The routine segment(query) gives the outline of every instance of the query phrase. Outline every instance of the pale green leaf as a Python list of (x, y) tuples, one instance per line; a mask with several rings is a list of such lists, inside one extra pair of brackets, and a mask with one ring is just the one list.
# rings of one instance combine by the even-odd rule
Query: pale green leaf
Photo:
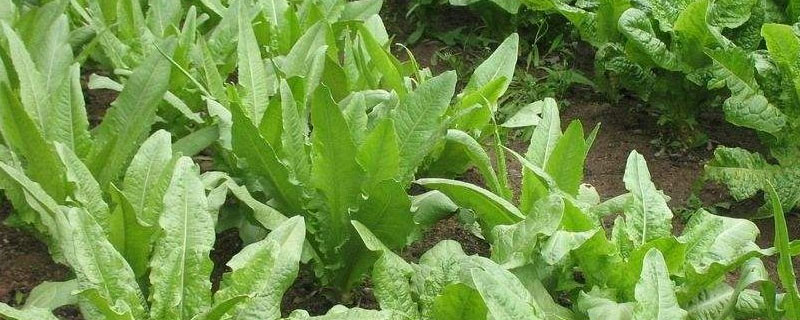
[(208, 309), (211, 305), (211, 287), (210, 276), (213, 265), (209, 256), (215, 240), (214, 223), (216, 214), (209, 211), (204, 187), (199, 176), (198, 169), (190, 158), (182, 157), (177, 163), (169, 186), (164, 197), (164, 208), (159, 220), (162, 235), (156, 242), (151, 263), (150, 283), (153, 287), (151, 294), (151, 317), (156, 319), (167, 318), (183, 319), (191, 317)]

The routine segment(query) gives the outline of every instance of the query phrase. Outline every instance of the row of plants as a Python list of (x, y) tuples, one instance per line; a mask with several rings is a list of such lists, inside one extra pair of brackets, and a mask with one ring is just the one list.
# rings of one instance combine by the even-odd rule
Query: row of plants
[[(660, 123), (667, 123), (690, 143), (706, 141), (699, 129), (697, 115), (710, 108), (720, 108), (730, 124), (755, 130), (770, 153), (763, 155), (742, 149), (719, 147), (707, 168), (707, 178), (727, 186), (732, 196), (739, 201), (753, 197), (760, 192), (766, 194), (762, 183), (752, 183), (766, 178), (776, 185), (784, 207), (791, 209), (797, 207), (800, 196), (798, 185), (798, 121), (797, 107), (800, 103), (800, 68), (800, 30), (796, 27), (800, 14), (796, 1), (751, 0), (745, 1), (632, 1), (493, 0), (489, 1), (448, 1), (452, 5), (459, 6), (492, 4), (512, 14), (524, 15), (528, 12), (548, 12), (562, 16), (571, 23), (583, 40), (595, 48), (595, 85), (615, 98), (621, 89), (630, 91), (660, 113)], [(768, 204), (756, 215), (762, 217), (771, 215)]]
[[(698, 212), (680, 236), (674, 236), (666, 196), (652, 184), (643, 156), (633, 151), (626, 167), (626, 193), (603, 202), (593, 187), (582, 183), (585, 159), (599, 128), (586, 136), (580, 122), (572, 122), (563, 133), (554, 100), (535, 101), (523, 126), (535, 126), (525, 156), (503, 148), (494, 115), (513, 75), (519, 48), (517, 35), (508, 36), (456, 94), (457, 75), (451, 71), (435, 76), (417, 64), (411, 52), (402, 62), (389, 51), (390, 41), (379, 15), (381, 0), (202, 1), (198, 7), (167, 1), (51, 1), (35, 4), (7, 0), (0, 4), (0, 143), (0, 188), (14, 209), (6, 223), (29, 230), (45, 241), (54, 260), (70, 267), (75, 279), (37, 287), (37, 298), (18, 309), (0, 303), (0, 316), (12, 319), (54, 319), (53, 308), (76, 304), (85, 319), (331, 319), (643, 319), (666, 318), (717, 319), (760, 317), (798, 319), (800, 300), (791, 259), (799, 247), (789, 240), (779, 194), (770, 191), (776, 227), (775, 248), (759, 248), (754, 242), (759, 230), (749, 221)], [(313, 317), (304, 310), (281, 310), (281, 299), (296, 278), (301, 264), (311, 264), (319, 281), (347, 305), (353, 289), (369, 279), (381, 311), (336, 306), (325, 315)], [(457, 212), (472, 221), (470, 227), (491, 245), (491, 257), (467, 256), (456, 241), (441, 241), (413, 264), (402, 259), (397, 252), (421, 239), (424, 229)], [(92, 128), (87, 119), (81, 76), (91, 62), (112, 76), (90, 75), (86, 86), (120, 91), (101, 122)], [(218, 232), (235, 227), (246, 246), (230, 260), (217, 290), (212, 288), (210, 255)], [(521, 192), (515, 195), (507, 178), (506, 155), (524, 167)], [(472, 166), (484, 177), (485, 187), (449, 179)], [(769, 279), (761, 259), (777, 255), (780, 287)], [(211, 156), (212, 164), (201, 170), (192, 157)], [(618, 214), (609, 234), (602, 222)], [(411, 196), (412, 184), (431, 190)], [(739, 272), (739, 280), (729, 284), (726, 276)]]

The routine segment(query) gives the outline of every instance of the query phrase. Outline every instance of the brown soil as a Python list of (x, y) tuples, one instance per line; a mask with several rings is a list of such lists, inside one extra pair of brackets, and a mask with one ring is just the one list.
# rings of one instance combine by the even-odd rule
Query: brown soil
[[(28, 293), (36, 286), (44, 281), (64, 281), (70, 279), (70, 272), (67, 267), (53, 262), (45, 245), (29, 233), (0, 224), (0, 302), (15, 306), (23, 304)], [(11, 211), (10, 203), (0, 196), (0, 222), (8, 217)]]

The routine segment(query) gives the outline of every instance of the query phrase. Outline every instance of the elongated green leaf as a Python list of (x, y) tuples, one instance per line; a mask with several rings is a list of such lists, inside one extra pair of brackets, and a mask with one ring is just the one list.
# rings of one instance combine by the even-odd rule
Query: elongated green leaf
[(637, 320), (644, 319), (652, 320), (683, 319), (687, 319), (687, 312), (679, 307), (674, 291), (674, 286), (669, 276), (663, 256), (657, 249), (650, 249), (644, 257), (644, 262), (639, 281), (635, 289), (636, 305), (634, 309), (633, 319)]
[(151, 295), (151, 319), (172, 318), (176, 319), (189, 318), (208, 309), (211, 304), (211, 288), (210, 275), (213, 266), (209, 256), (215, 239), (214, 224), (215, 219), (209, 210), (204, 188), (199, 176), (198, 169), (189, 158), (183, 157), (177, 162), (172, 179), (164, 197), (164, 210), (159, 220), (162, 235), (156, 243), (151, 264), (150, 282), (153, 287)]
[(282, 79), (280, 85), (282, 125), (283, 133), (281, 137), (282, 149), (287, 159), (289, 168), (297, 180), (306, 185), (310, 185), (311, 167), (307, 137), (308, 135), (308, 126), (306, 118), (300, 114), (291, 90), (288, 83)]
[(148, 3), (149, 7), (146, 16), (145, 21), (149, 29), (156, 37), (161, 38), (166, 36), (170, 33), (177, 27), (181, 20), (182, 8), (180, 2), (165, 0), (149, 0)]
[(67, 73), (60, 84), (50, 96), (52, 107), (51, 111), (46, 114), (45, 122), (47, 125), (44, 129), (45, 135), (50, 140), (61, 143), (72, 149), (74, 153), (82, 159), (85, 158), (91, 147), (90, 135), (88, 129), (89, 126), (86, 111), (84, 99), (80, 82), (80, 69), (78, 64), (74, 64), (68, 69)]
[(424, 158), (434, 146), (438, 138), (444, 134), (442, 120), (444, 114), (455, 90), (456, 78), (455, 72), (447, 72), (425, 82), (403, 99), (402, 98), (400, 104), (394, 112), (393, 117), (398, 138), (398, 148), (400, 152), (400, 172), (398, 176), (400, 182), (410, 181)]
[[(112, 183), (109, 188), (109, 193), (113, 202), (117, 205), (111, 213), (110, 220), (110, 225), (109, 240), (127, 261), (134, 273), (137, 279), (141, 281), (147, 281), (144, 277), (147, 273), (149, 267), (150, 259), (154, 243), (157, 226), (144, 223), (137, 216), (137, 212), (128, 197)], [(162, 197), (157, 201), (161, 202), (163, 198), (163, 191), (161, 192)]]
[(560, 189), (572, 195), (577, 195), (581, 183), (583, 179), (583, 169), (588, 149), (583, 136), (583, 128), (580, 122), (576, 120), (572, 122), (553, 148), (551, 155), (548, 159), (544, 167), (545, 171), (554, 179)]
[(136, 281), (134, 273), (121, 255), (115, 249), (107, 239), (103, 230), (84, 209), (73, 209), (65, 211), (71, 225), (68, 229), (62, 224), (62, 233), (68, 233), (71, 240), (62, 242), (63, 247), (73, 245), (73, 248), (65, 248), (64, 252), (70, 252), (67, 257), (78, 281), (78, 290), (82, 298), (92, 302), (87, 304), (82, 304), (83, 314), (89, 318), (101, 318), (101, 315), (109, 316), (113, 314), (117, 318), (122, 318), (126, 314), (132, 318), (146, 318), (145, 301)]
[(274, 92), (274, 79), (269, 79), (260, 53), (260, 49), (251, 24), (250, 13), (246, 11), (248, 6), (240, 5), (242, 11), (239, 12), (238, 41), (238, 60), (237, 64), (238, 68), (239, 82), (243, 87), (242, 100), (243, 107), (247, 114), (256, 124), (260, 123), (263, 115), (267, 108), (269, 98)]
[(581, 291), (577, 304), (577, 308), (588, 315), (590, 319), (626, 320), (632, 319), (635, 303), (630, 302), (626, 303), (618, 303), (613, 292), (605, 292), (596, 287), (593, 290), (587, 293)]
[(714, 264), (731, 265), (748, 253), (759, 250), (755, 242), (759, 232), (755, 224), (749, 220), (723, 217), (710, 214), (703, 209), (694, 213), (678, 240), (688, 245), (686, 255), (686, 262), (694, 268), (698, 273), (703, 274)]
[(456, 212), (459, 207), (454, 203), (444, 194), (438, 191), (434, 190), (416, 196), (412, 196), (412, 211), (414, 215), (414, 221), (423, 228), (430, 227), (440, 220)]
[(357, 149), (353, 141), (346, 121), (339, 108), (332, 99), (328, 90), (322, 87), (315, 94), (311, 110), (313, 130), (312, 135), (312, 184), (324, 194), (327, 206), (325, 221), (325, 230), (321, 230), (325, 239), (323, 243), (327, 248), (337, 248), (346, 240), (350, 225), (349, 212), (356, 207), (361, 191), (361, 186), (365, 173), (356, 160)]
[(633, 195), (626, 207), (625, 214), (627, 225), (627, 233), (633, 242), (640, 245), (654, 239), (671, 236), (671, 220), (673, 215), (664, 198), (652, 181), (644, 157), (635, 151), (632, 151), (628, 158), (624, 178), (625, 186)]
[(224, 319), (228, 312), (241, 303), (247, 300), (250, 297), (246, 295), (241, 295), (215, 304), (212, 308), (207, 311), (197, 315), (191, 318), (193, 320), (219, 320)]
[(514, 33), (507, 37), (487, 59), (476, 68), (463, 91), (468, 92), (476, 90), (487, 85), (494, 80), (504, 77), (506, 80), (497, 93), (498, 97), (503, 95), (507, 89), (513, 77), (518, 55), (519, 38), (518, 34)]
[(358, 152), (357, 159), (359, 163), (364, 169), (368, 179), (365, 185), (372, 185), (381, 181), (393, 178), (397, 176), (400, 165), (400, 158), (398, 146), (398, 138), (392, 118), (384, 118), (370, 131), (365, 140), (359, 147)]
[[(329, 34), (329, 28), (324, 22), (320, 21), (315, 24), (306, 30), (304, 34), (296, 41), (287, 55), (282, 70), (287, 78), (295, 76), (300, 76), (305, 77), (307, 71), (313, 64), (313, 60), (321, 48), (326, 45), (326, 40)], [(313, 94), (313, 92), (307, 92), (308, 95)]]
[(365, 27), (359, 28), (359, 35), (365, 46), (364, 47), (371, 58), (371, 62), (382, 75), (383, 76), (382, 80), (385, 86), (394, 91), (402, 98), (407, 94), (407, 91), (400, 70), (391, 62), (389, 54), (375, 38), (371, 32)]
[(235, 155), (246, 162), (248, 168), (258, 176), (261, 183), (269, 195), (277, 200), (280, 206), (285, 208), (284, 213), (290, 216), (303, 212), (303, 206), (300, 188), (290, 180), (290, 173), (288, 169), (278, 158), (274, 149), (261, 135), (257, 128), (239, 105), (234, 103), (231, 108), (233, 122), (232, 129), (232, 145)]
[(453, 143), (462, 147), (464, 151), (481, 174), (488, 185), (492, 192), (499, 195), (503, 195), (504, 198), (509, 199), (510, 194), (505, 194), (505, 191), (498, 178), (492, 166), (491, 160), (486, 152), (480, 144), (473, 137), (462, 131), (453, 129), (447, 130), (446, 141), (449, 143)]
[(489, 316), (494, 319), (509, 319), (530, 320), (543, 319), (538, 315), (536, 309), (528, 303), (531, 299), (528, 292), (511, 273), (498, 267), (486, 270), (472, 269), (471, 276), (476, 288), (486, 304)]
[(4, 140), (12, 150), (26, 159), (28, 164), (25, 173), (29, 175), (31, 179), (39, 183), (44, 190), (57, 201), (64, 201), (66, 189), (66, 179), (64, 169), (53, 145), (49, 143), (43, 135), (42, 131), (38, 129), (33, 121), (23, 109), (19, 102), (5, 83), (0, 83), (0, 105), (4, 106), (0, 111), (0, 120), (2, 124), (0, 128)]
[(555, 146), (562, 135), (558, 107), (554, 99), (548, 98), (541, 102), (541, 119), (533, 131), (530, 142), (525, 157), (529, 161), (538, 167), (543, 169), (548, 162)]
[(39, 130), (43, 130), (47, 125), (44, 123), (45, 115), (48, 111), (46, 91), (39, 89), (40, 84), (44, 83), (44, 79), (35, 64), (25, 45), (13, 28), (4, 22), (2, 22), (2, 27), (6, 40), (8, 43), (10, 57), (17, 74), (19, 83), (20, 97), (24, 110), (34, 123)]
[(705, 167), (705, 172), (709, 179), (723, 184), (727, 186), (730, 193), (735, 199), (740, 201), (746, 199), (755, 195), (757, 191), (762, 189), (766, 180), (770, 178), (771, 174), (770, 166), (760, 154), (750, 152), (740, 148), (734, 148), (718, 147), (714, 152), (714, 157)]
[(95, 175), (101, 187), (105, 188), (107, 184), (117, 179), (122, 173), (122, 169), (126, 167), (140, 142), (145, 138), (156, 118), (155, 113), (162, 98), (167, 89), (170, 73), (170, 62), (158, 52), (153, 52), (141, 65), (134, 70), (125, 87), (106, 114), (103, 121), (95, 130), (95, 142), (92, 150), (88, 158), (88, 166)]
[(215, 301), (226, 301), (240, 295), (250, 295), (249, 299), (235, 307), (229, 313), (239, 319), (276, 319), (280, 317), (280, 307), (283, 294), (291, 285), (297, 275), (305, 234), (305, 226), (302, 217), (296, 216), (288, 220), (275, 229), (263, 240), (249, 245), (232, 258), (227, 264), (231, 269), (231, 273), (226, 275), (220, 289), (215, 295)]
[(793, 266), (792, 258), (790, 254), (788, 229), (787, 228), (784, 212), (777, 193), (770, 182), (766, 186), (769, 199), (773, 209), (775, 229), (775, 237), (774, 242), (779, 254), (777, 270), (780, 281), (786, 292), (784, 299), (783, 306), (787, 317), (792, 320), (800, 319), (800, 290), (798, 290), (797, 279)]
[(474, 211), (485, 226), (489, 230), (498, 225), (502, 225), (513, 224), (522, 220), (524, 216), (519, 210), (506, 200), (486, 190), (468, 183), (453, 180), (434, 178), (418, 179), (416, 183), (421, 185), (427, 188), (437, 190), (445, 194), (457, 204), (462, 207), (470, 209)]
[[(4, 174), (3, 178), (13, 184), (18, 190), (23, 191), (24, 198), (30, 207), (38, 213), (38, 218), (37, 223), (41, 223), (41, 227), (40, 231), (47, 233), (48, 236), (56, 238), (59, 236), (56, 220), (57, 216), (61, 214), (57, 203), (40, 185), (29, 178), (17, 168), (13, 167), (0, 161), (0, 173)], [(57, 259), (64, 258), (56, 256)]]
[(91, 216), (100, 226), (102, 230), (108, 234), (110, 225), (109, 218), (109, 208), (103, 197), (103, 193), (98, 183), (94, 178), (89, 170), (73, 151), (65, 145), (57, 144), (56, 149), (66, 169), (67, 181), (74, 186), (72, 196), (77, 203), (84, 207)]
[(125, 174), (123, 186), (123, 192), (133, 207), (136, 217), (148, 225), (156, 225), (163, 206), (163, 196), (169, 182), (172, 172), (170, 163), (172, 158), (171, 138), (168, 132), (160, 130), (149, 137), (141, 146), (133, 158)]

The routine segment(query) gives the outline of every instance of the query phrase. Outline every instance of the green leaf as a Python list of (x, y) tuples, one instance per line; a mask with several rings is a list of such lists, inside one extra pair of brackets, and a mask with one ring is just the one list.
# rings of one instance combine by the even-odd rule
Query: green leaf
[(292, 284), (297, 275), (306, 231), (302, 217), (296, 216), (286, 221), (272, 231), (264, 240), (251, 244), (244, 248), (226, 264), (232, 271), (224, 277), (220, 289), (214, 296), (215, 301), (227, 301), (241, 295), (249, 295), (245, 302), (239, 304), (230, 311), (229, 315), (235, 315), (236, 319), (276, 319), (280, 317), (280, 311), (281, 301), (284, 293)]
[(190, 317), (207, 310), (211, 304), (211, 287), (210, 276), (213, 265), (209, 256), (215, 240), (214, 222), (215, 218), (209, 210), (204, 187), (199, 176), (198, 169), (190, 158), (182, 157), (177, 163), (169, 186), (164, 197), (164, 210), (158, 221), (162, 234), (156, 243), (151, 262), (150, 282), (153, 287), (151, 294), (151, 317), (156, 319), (167, 318), (181, 319)]
[(679, 71), (683, 69), (678, 57), (668, 49), (666, 44), (657, 37), (648, 17), (644, 11), (634, 8), (630, 8), (621, 15), (619, 21), (619, 28), (622, 34), (628, 38), (628, 41), (640, 51), (648, 56), (654, 63), (663, 68), (672, 71)]
[(541, 120), (534, 129), (531, 138), (525, 157), (529, 161), (536, 166), (543, 169), (548, 162), (555, 146), (562, 135), (558, 107), (554, 99), (548, 98), (541, 102)]
[(135, 69), (122, 91), (106, 114), (102, 123), (94, 129), (95, 137), (93, 148), (89, 154), (87, 164), (99, 182), (101, 188), (105, 188), (109, 183), (114, 181), (122, 174), (122, 170), (127, 166), (137, 147), (150, 131), (150, 127), (156, 120), (156, 110), (168, 86), (171, 65), (169, 61), (158, 52), (154, 52), (140, 65)]
[(378, 71), (382, 74), (383, 78), (382, 80), (385, 86), (394, 91), (402, 98), (406, 96), (407, 92), (401, 72), (397, 68), (390, 59), (389, 54), (375, 38), (371, 32), (367, 28), (362, 26), (359, 30), (359, 34), (364, 44), (364, 48), (371, 58), (372, 63)]
[(704, 210), (699, 210), (693, 214), (678, 241), (687, 244), (686, 262), (700, 274), (706, 273), (713, 264), (730, 265), (735, 264), (743, 256), (755, 251), (760, 250), (755, 241), (759, 233), (758, 229), (754, 223), (748, 220), (725, 217), (713, 215)]
[[(147, 280), (143, 278), (147, 273), (149, 266), (150, 258), (154, 243), (157, 226), (143, 223), (136, 215), (136, 211), (127, 196), (112, 183), (109, 188), (109, 193), (113, 202), (116, 203), (116, 208), (111, 212), (110, 223), (109, 240), (123, 256), (131, 267), (136, 277), (142, 281)], [(160, 203), (163, 198), (163, 191), (161, 192), (162, 198), (157, 199)]]
[(50, 310), (42, 308), (34, 308), (23, 310), (16, 309), (11, 307), (4, 303), (0, 303), (0, 316), (1, 316), (9, 320), (57, 320), (58, 318), (54, 316)]
[(372, 282), (374, 286), (376, 298), (379, 302), (382, 309), (386, 310), (388, 309), (403, 313), (404, 316), (412, 319), (419, 318), (419, 313), (418, 306), (413, 296), (413, 289), (409, 282), (410, 278), (414, 271), (411, 266), (385, 246), (381, 240), (366, 226), (357, 221), (353, 220), (351, 223), (358, 233), (368, 250), (378, 253), (379, 257), (373, 266), (372, 275)]
[(274, 92), (274, 79), (269, 78), (263, 61), (260, 52), (259, 45), (252, 28), (249, 10), (248, 6), (240, 5), (241, 10), (238, 16), (239, 31), (237, 53), (238, 51), (238, 59), (237, 64), (238, 68), (239, 82), (242, 86), (242, 106), (248, 116), (256, 123), (260, 123), (269, 102), (269, 98)]
[(311, 167), (307, 138), (308, 134), (308, 126), (306, 117), (300, 114), (291, 90), (288, 83), (282, 79), (280, 85), (281, 105), (282, 125), (283, 133), (281, 137), (282, 150), (286, 157), (291, 172), (296, 179), (306, 186), (310, 185)]
[(64, 201), (66, 189), (66, 179), (63, 166), (53, 145), (48, 142), (40, 129), (38, 129), (33, 121), (23, 109), (16, 97), (14, 97), (9, 87), (4, 83), (0, 83), (0, 102), (4, 107), (0, 109), (0, 120), (2, 124), (0, 131), (6, 144), (14, 151), (27, 161), (26, 173), (57, 201)]
[(435, 190), (418, 195), (412, 197), (412, 211), (414, 215), (414, 221), (423, 228), (427, 228), (433, 225), (440, 220), (456, 212), (459, 207), (444, 194)]
[(627, 232), (631, 240), (636, 244), (641, 245), (651, 240), (670, 236), (672, 227), (671, 221), (673, 216), (661, 192), (657, 190), (651, 179), (644, 157), (635, 151), (632, 151), (627, 161), (624, 178), (625, 187), (633, 195), (625, 209), (625, 214), (627, 226)]
[(228, 312), (250, 297), (246, 295), (241, 295), (221, 302), (216, 303), (211, 309), (195, 316), (190, 319), (194, 320), (219, 320), (224, 319)]
[(583, 128), (580, 121), (574, 120), (568, 127), (561, 138), (559, 138), (554, 148), (544, 167), (545, 171), (554, 179), (560, 189), (572, 195), (577, 195), (581, 183), (583, 179), (583, 170), (588, 149), (584, 139)]
[(63, 241), (61, 246), (75, 245), (71, 248), (65, 248), (70, 265), (76, 275), (78, 283), (78, 291), (82, 299), (87, 299), (90, 303), (82, 303), (82, 313), (88, 318), (101, 318), (101, 315), (109, 316), (113, 313), (117, 318), (126, 314), (132, 318), (145, 319), (146, 315), (144, 298), (135, 279), (133, 271), (122, 256), (107, 239), (103, 230), (85, 210), (77, 208), (73, 208), (64, 212), (69, 220), (69, 228), (66, 228), (67, 221), (61, 224), (61, 231), (68, 234), (72, 241)]
[(149, 0), (148, 3), (149, 7), (145, 18), (145, 22), (150, 30), (157, 38), (161, 38), (165, 37), (169, 34), (177, 27), (181, 20), (183, 11), (182, 10), (181, 3), (167, 0)]
[(710, 25), (733, 29), (742, 25), (750, 19), (753, 11), (753, 6), (757, 4), (757, 0), (717, 0), (710, 3), (710, 7), (707, 14), (707, 20)]
[(45, 121), (48, 125), (44, 128), (45, 136), (54, 141), (64, 144), (74, 151), (76, 155), (83, 159), (89, 151), (92, 143), (88, 128), (89, 126), (86, 113), (84, 98), (80, 81), (80, 69), (78, 64), (74, 64), (68, 69), (66, 77), (62, 79), (62, 82), (51, 95), (52, 110), (46, 113), (46, 117)]
[(45, 83), (44, 78), (36, 67), (32, 57), (26, 48), (25, 45), (13, 28), (4, 22), (2, 22), (2, 27), (8, 46), (8, 53), (10, 57), (17, 75), (19, 83), (20, 99), (26, 112), (39, 130), (43, 130), (47, 126), (44, 122), (48, 108), (46, 104), (48, 92), (40, 89), (40, 84)]
[(364, 185), (372, 185), (381, 181), (393, 178), (397, 176), (400, 166), (400, 157), (398, 143), (398, 138), (392, 118), (384, 118), (369, 132), (364, 141), (359, 147), (357, 157), (358, 163), (363, 167), (367, 177), (367, 181)]
[(77, 280), (73, 279), (61, 282), (55, 282), (45, 281), (33, 288), (26, 299), (23, 309), (27, 310), (39, 308), (49, 310), (53, 310), (62, 306), (69, 305), (73, 305), (77, 303), (77, 297), (73, 295), (73, 291), (77, 290)]
[(492, 166), (491, 160), (486, 152), (480, 144), (471, 135), (459, 130), (451, 129), (447, 131), (446, 140), (447, 143), (452, 143), (461, 147), (464, 153), (468, 156), (470, 160), (476, 167), (481, 174), (491, 190), (494, 194), (502, 195), (505, 199), (510, 199), (511, 195), (509, 191), (507, 194)]
[(770, 178), (771, 174), (771, 167), (761, 155), (757, 153), (752, 153), (744, 149), (736, 148), (718, 147), (714, 152), (714, 157), (705, 167), (705, 174), (711, 180), (726, 185), (731, 195), (735, 200), (740, 201), (754, 196), (759, 190), (763, 189), (766, 180)]
[(474, 211), (485, 228), (489, 230), (498, 225), (504, 225), (513, 224), (520, 221), (525, 217), (515, 206), (504, 199), (486, 190), (471, 184), (454, 180), (434, 178), (418, 179), (416, 183), (430, 189), (438, 190), (446, 195), (454, 202), (460, 206)]
[(168, 132), (159, 130), (145, 140), (133, 158), (125, 174), (123, 184), (123, 192), (133, 207), (135, 216), (147, 225), (156, 225), (163, 206), (163, 196), (172, 174), (172, 166), (171, 161), (172, 157), (171, 138)]
[(596, 287), (589, 292), (581, 292), (577, 304), (577, 308), (587, 315), (591, 319), (626, 320), (632, 319), (635, 303), (631, 302), (621, 303), (617, 302), (614, 292), (604, 291)]
[(109, 225), (109, 208), (103, 197), (103, 193), (98, 183), (94, 178), (89, 170), (85, 165), (71, 149), (64, 145), (60, 144), (56, 144), (56, 149), (66, 169), (67, 181), (74, 186), (71, 197), (86, 210), (107, 234), (110, 230)]
[(640, 277), (635, 289), (636, 305), (634, 309), (633, 319), (663, 320), (670, 319), (687, 319), (687, 312), (680, 307), (675, 296), (673, 283), (669, 276), (665, 262), (661, 252), (656, 249), (650, 249), (645, 256)]
[(408, 237), (415, 227), (411, 212), (411, 202), (402, 185), (393, 180), (385, 180), (366, 190), (366, 196), (361, 202), (357, 211), (353, 213), (352, 217), (364, 225), (387, 246), (392, 249), (399, 249), (406, 245)]
[[(323, 233), (323, 245), (329, 248), (336, 248), (342, 245), (347, 238), (350, 227), (350, 210), (355, 209), (361, 193), (361, 185), (365, 173), (356, 160), (357, 150), (342, 112), (332, 99), (328, 90), (322, 87), (315, 93), (311, 111), (313, 131), (312, 136), (312, 184), (324, 195), (327, 207)], [(329, 254), (335, 254), (332, 250)]]
[[(56, 224), (56, 219), (61, 213), (58, 205), (54, 199), (44, 191), (40, 185), (29, 178), (17, 168), (10, 166), (3, 162), (0, 162), (0, 171), (3, 175), (3, 180), (5, 180), (21, 193), (24, 199), (29, 206), (38, 213), (36, 223), (41, 225), (36, 225), (37, 229), (53, 239), (58, 239), (60, 233)], [(63, 257), (59, 256), (60, 252), (54, 252), (55, 259), (60, 262)], [(58, 247), (50, 247), (51, 251), (54, 249), (59, 251)], [(5, 191), (8, 196), (9, 192), (7, 188)], [(59, 241), (54, 241), (56, 245)]]
[(400, 100), (400, 104), (394, 111), (392, 117), (395, 123), (396, 132), (398, 137), (398, 148), (400, 152), (400, 171), (398, 178), (400, 182), (410, 181), (418, 167), (425, 157), (436, 144), (437, 140), (444, 134), (442, 118), (454, 93), (457, 78), (454, 71), (444, 73), (421, 84), (418, 88)]
[(291, 216), (304, 212), (301, 193), (301, 189), (290, 179), (289, 169), (279, 160), (275, 150), (260, 133), (258, 129), (238, 104), (234, 103), (231, 108), (233, 122), (232, 129), (232, 145), (234, 153), (246, 163), (248, 169), (258, 176), (260, 182), (268, 195), (276, 199), (280, 208), (285, 208), (284, 213)]
[(754, 129), (769, 133), (774, 133), (782, 129), (786, 123), (786, 116), (764, 97), (754, 76), (753, 61), (742, 49), (720, 49), (718, 50), (706, 50), (706, 54), (712, 58), (716, 67), (717, 77), (723, 79), (731, 92), (731, 97), (725, 100), (723, 107), (727, 121), (736, 125)]
[(532, 300), (529, 293), (515, 277), (510, 272), (498, 267), (497, 268), (473, 269), (471, 272), (471, 277), (477, 290), (480, 294), (484, 301), (488, 310), (488, 316), (494, 319), (511, 319), (528, 320), (543, 319), (537, 314), (537, 310), (528, 302)]
[(570, 253), (581, 246), (593, 236), (598, 230), (592, 230), (581, 232), (572, 232), (560, 230), (552, 234), (544, 244), (541, 249), (541, 254), (545, 262), (551, 265), (555, 265), (560, 262)]
[(439, 320), (485, 320), (488, 310), (486, 305), (478, 292), (474, 289), (464, 284), (458, 283), (447, 285), (433, 302), (431, 313), (432, 319)]
[(498, 97), (503, 95), (506, 91), (513, 77), (518, 55), (519, 39), (518, 34), (513, 33), (504, 40), (491, 55), (476, 68), (463, 91), (465, 93), (474, 91), (489, 84), (491, 82), (502, 77), (506, 79), (497, 93)]
[(768, 183), (766, 187), (769, 199), (772, 206), (774, 216), (775, 232), (774, 244), (778, 251), (778, 263), (777, 268), (778, 276), (786, 293), (783, 303), (783, 308), (788, 318), (792, 320), (800, 319), (800, 291), (798, 290), (797, 279), (794, 269), (789, 244), (789, 236), (784, 212), (779, 198), (772, 184)]
[[(560, 196), (553, 194), (536, 202), (524, 220), (513, 225), (504, 225), (498, 226), (491, 230), (493, 239), (492, 248), (492, 259), (509, 269), (524, 266), (534, 262), (539, 254), (547, 254), (537, 244), (541, 236), (550, 236), (557, 230), (563, 217), (564, 209), (564, 201)], [(560, 244), (555, 242), (551, 244), (551, 248)]]
[(502, 124), (500, 126), (507, 128), (522, 128), (526, 127), (537, 126), (541, 120), (539, 116), (542, 112), (543, 101), (537, 101), (537, 102), (529, 104), (523, 107), (510, 117)]

